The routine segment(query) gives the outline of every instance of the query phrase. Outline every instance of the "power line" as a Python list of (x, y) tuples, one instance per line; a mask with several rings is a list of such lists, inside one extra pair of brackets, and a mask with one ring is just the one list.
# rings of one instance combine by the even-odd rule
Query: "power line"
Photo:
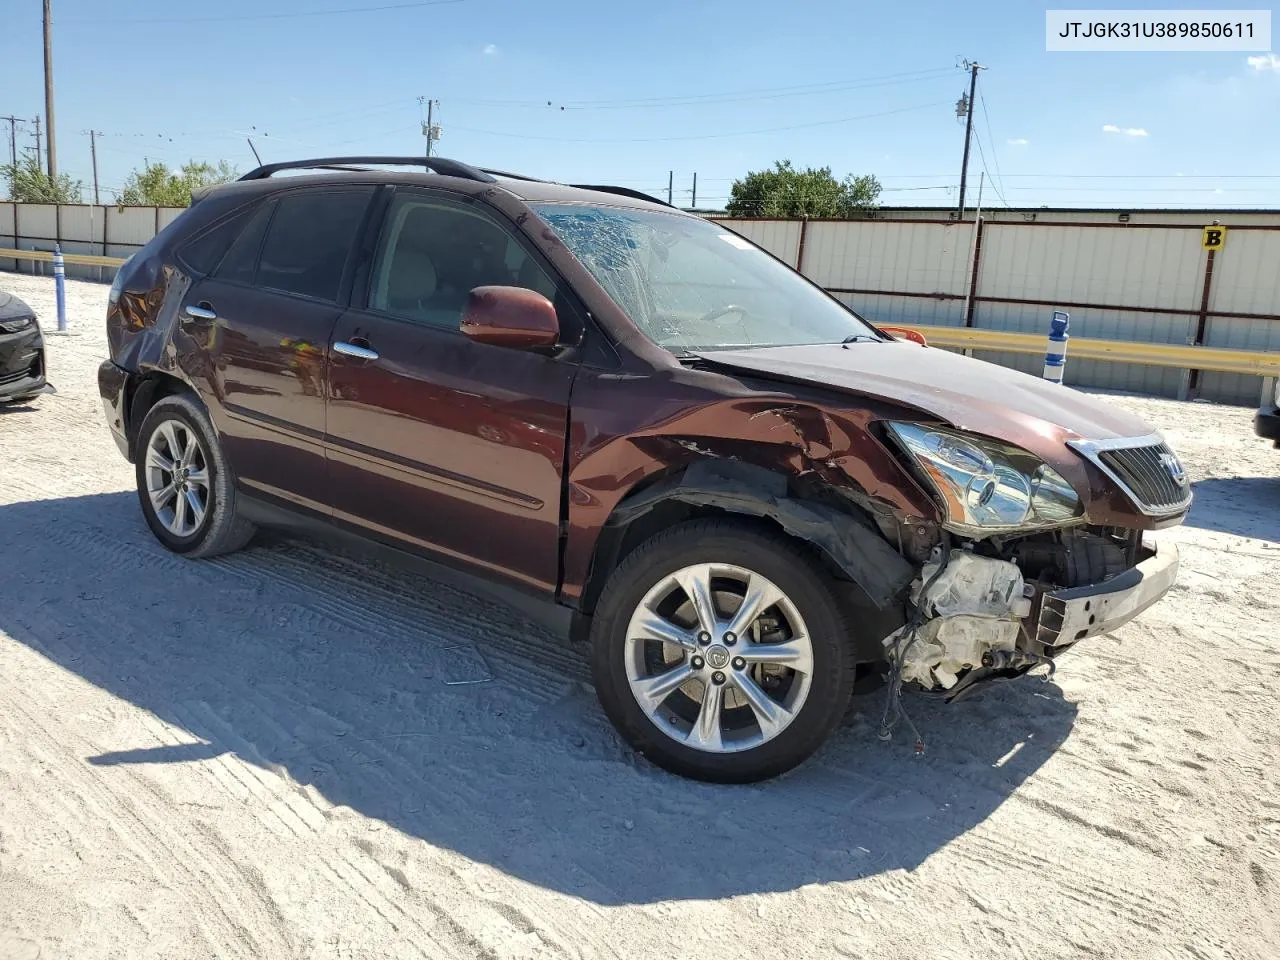
[[(938, 67), (925, 70), (832, 81), (774, 87), (745, 89), (712, 93), (672, 95), (659, 97), (580, 100), (562, 101), (567, 106), (617, 106), (637, 104), (659, 103), (676, 100), (686, 100), (732, 96), (763, 96), (791, 92), (819, 91), (823, 88), (840, 88), (849, 84), (878, 81), (888, 81), (896, 78), (911, 77), (924, 73), (933, 74), (950, 73), (951, 67)], [(509, 100), (471, 99), (456, 101), (482, 105), (545, 106), (552, 100)]]
[(991, 147), (993, 152), (993, 160), (996, 170), (996, 175), (999, 180), (999, 189), (996, 191), (1003, 201), (1002, 191), (1004, 187), (1003, 176), (1000, 168), (997, 149), (992, 134), (988, 110), (985, 101), (985, 97), (980, 87), (978, 93), (979, 99), (983, 112), (987, 131), (988, 143)]
[[(1042, 178), (1065, 179), (1138, 179), (1145, 180), (1206, 179), (1280, 179), (1280, 174), (1131, 174), (1127, 175), (1105, 174), (1052, 173), (1010, 173), (1007, 178)], [(885, 179), (933, 179), (952, 175), (945, 173), (931, 173), (927, 174), (886, 174)]]
[(543, 141), (574, 143), (623, 143), (676, 142), (762, 134), (834, 125), (945, 106), (945, 102), (926, 104), (867, 114), (800, 124), (750, 130), (679, 136), (640, 138), (565, 138), (487, 130), (454, 125), (451, 129), (494, 136)]
[(482, 106), (511, 107), (524, 107), (544, 110), (557, 107), (561, 110), (660, 109), (824, 95), (847, 92), (852, 90), (897, 85), (941, 79), (951, 68), (940, 68), (924, 71), (799, 86), (715, 93), (621, 100), (557, 101), (553, 99), (533, 100), (492, 100), (461, 98), (451, 98), (451, 102)]
[(118, 25), (229, 22), (248, 21), (282, 20), (331, 16), (336, 15), (377, 13), (465, 3), (467, 0), (419, 0), (419, 2), (407, 2), (383, 5), (280, 13), (250, 14), (219, 16), (175, 17), (154, 17), (127, 19), (88, 19), (72, 18), (69, 22), (91, 24), (109, 23)]
[[(985, 152), (983, 148), (981, 133), (976, 140), (983, 169), (987, 173), (987, 178), (992, 180), (993, 189), (999, 199), (1006, 207), (1010, 206), (1003, 194), (1001, 187), (997, 184), (996, 179), (992, 176), (985, 157)], [(1037, 188), (1025, 188), (1028, 189), (1039, 189)]]

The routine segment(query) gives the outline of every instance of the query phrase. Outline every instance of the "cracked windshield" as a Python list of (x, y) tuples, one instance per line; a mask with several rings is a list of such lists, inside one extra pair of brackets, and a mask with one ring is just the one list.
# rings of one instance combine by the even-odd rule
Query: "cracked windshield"
[(738, 235), (704, 220), (661, 212), (572, 204), (545, 204), (534, 207), (611, 296), (656, 343), (678, 355), (707, 350), (849, 342), (880, 339), (856, 315)]

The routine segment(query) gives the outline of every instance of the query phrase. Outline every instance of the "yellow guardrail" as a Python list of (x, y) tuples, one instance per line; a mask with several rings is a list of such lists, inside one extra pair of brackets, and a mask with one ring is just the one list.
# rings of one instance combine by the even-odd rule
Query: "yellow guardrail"
[[(106, 267), (119, 267), (126, 262), (125, 258), (110, 257), (94, 255), (63, 253), (63, 259), (65, 264)], [(21, 259), (51, 263), (54, 258), (54, 254), (50, 252), (34, 250), (21, 250), (0, 248), (0, 260), (7, 259)]]
[[(1203, 346), (1093, 339), (1072, 336), (1067, 347), (1068, 365), (1072, 359), (1087, 359), (1268, 377), (1280, 376), (1280, 352), (1251, 351)], [(905, 328), (921, 332), (932, 346), (1043, 355), (1046, 351), (1047, 336), (985, 329), (902, 324)]]
[[(1068, 359), (1089, 359), (1145, 365), (1270, 377), (1280, 376), (1280, 352), (1251, 351), (1203, 346), (1107, 340), (1073, 337), (1069, 340)], [(976, 328), (897, 324), (896, 329), (918, 331), (934, 346), (964, 349), (1033, 354), (1043, 354), (1046, 349), (1046, 336)], [(87, 266), (118, 267), (126, 262), (125, 258), (77, 254), (63, 254), (64, 263)], [(52, 263), (53, 254), (49, 252), (0, 248), (0, 259), (22, 259)]]

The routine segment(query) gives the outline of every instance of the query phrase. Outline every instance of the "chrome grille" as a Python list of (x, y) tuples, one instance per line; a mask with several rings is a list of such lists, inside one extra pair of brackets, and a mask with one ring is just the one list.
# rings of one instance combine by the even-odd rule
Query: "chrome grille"
[(1121, 486), (1134, 503), (1148, 514), (1165, 515), (1175, 513), (1189, 505), (1193, 496), (1190, 485), (1180, 461), (1168, 445), (1157, 439), (1151, 439), (1072, 444)]

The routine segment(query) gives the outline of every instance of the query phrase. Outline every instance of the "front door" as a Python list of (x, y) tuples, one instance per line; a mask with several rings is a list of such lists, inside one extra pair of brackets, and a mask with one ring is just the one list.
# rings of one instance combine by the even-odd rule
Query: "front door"
[(240, 483), (251, 490), (327, 513), (323, 440), (325, 425), (325, 348), (344, 306), (343, 280), (374, 187), (346, 187), (294, 190), (264, 204), (253, 215), (211, 275), (194, 282), (185, 299), (180, 324), (194, 338), (209, 337), (207, 388), (217, 404), (214, 414), (226, 452)]
[(556, 356), (474, 343), (458, 331), (463, 307), (472, 287), (491, 284), (527, 286), (555, 297), (556, 285), (514, 234), (478, 204), (423, 191), (401, 189), (389, 206), (372, 270), (366, 308), (347, 312), (338, 322), (330, 346), (327, 434), (332, 506), (336, 517), (374, 534), (481, 567), (540, 590), (555, 591), (558, 578), (558, 546), (566, 420), (576, 363)]

